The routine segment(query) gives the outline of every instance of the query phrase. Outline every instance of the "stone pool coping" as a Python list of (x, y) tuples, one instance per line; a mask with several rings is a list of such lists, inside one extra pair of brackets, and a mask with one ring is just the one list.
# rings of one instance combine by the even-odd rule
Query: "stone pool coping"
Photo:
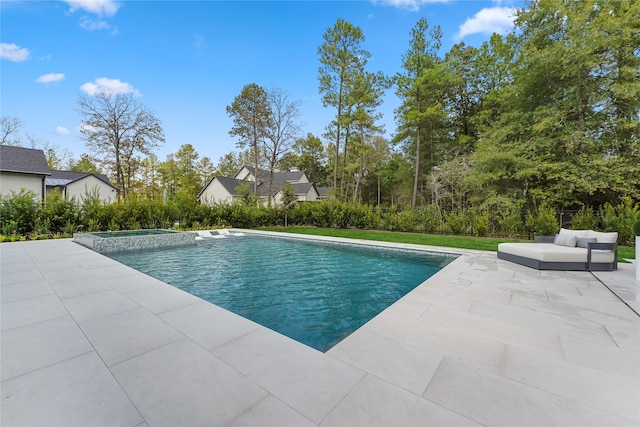
[(621, 265), (617, 272), (542, 272), (497, 259), (494, 252), (429, 248), (461, 256), (325, 354), (317, 351), (67, 240), (4, 243), (0, 245), (2, 425), (292, 425), (640, 425), (640, 317), (605, 287), (603, 282), (638, 310), (640, 282), (633, 280), (633, 265)]

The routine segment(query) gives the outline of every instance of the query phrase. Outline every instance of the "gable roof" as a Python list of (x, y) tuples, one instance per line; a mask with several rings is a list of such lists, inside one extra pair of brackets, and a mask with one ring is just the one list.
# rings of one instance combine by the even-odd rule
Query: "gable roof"
[(47, 186), (65, 186), (71, 183), (79, 180), (84, 178), (88, 176), (93, 176), (108, 185), (113, 187), (107, 176), (104, 174), (97, 174), (84, 172), (62, 171), (51, 170), (51, 176), (46, 178), (45, 182)]
[(43, 151), (42, 150), (11, 146), (4, 145), (0, 145), (0, 171), (42, 175), (50, 175), (50, 171)]
[(253, 182), (244, 180), (219, 176), (213, 176), (200, 192), (197, 197), (199, 199), (203, 193), (215, 179), (222, 185), (224, 189), (228, 191), (230, 195), (234, 196), (237, 195), (236, 189), (239, 185), (244, 184), (251, 184), (251, 188), (253, 188)]
[[(291, 182), (296, 182), (300, 180), (305, 173), (305, 171), (297, 171), (274, 172), (273, 177), (273, 184), (278, 187), (286, 181)], [(256, 180), (268, 182), (270, 174), (269, 170), (262, 169), (258, 168), (256, 174), (256, 168), (249, 166), (244, 166), (243, 169), (247, 169), (255, 178)], [(241, 169), (235, 176), (237, 176), (243, 170)]]

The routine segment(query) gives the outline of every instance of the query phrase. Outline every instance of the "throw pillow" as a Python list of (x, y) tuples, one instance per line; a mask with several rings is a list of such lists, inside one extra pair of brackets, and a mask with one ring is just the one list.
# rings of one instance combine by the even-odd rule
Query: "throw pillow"
[(575, 247), (576, 245), (577, 237), (572, 235), (564, 235), (560, 233), (554, 242), (556, 245), (570, 247)]
[(577, 247), (584, 248), (588, 248), (588, 243), (593, 243), (597, 242), (597, 238), (593, 237), (588, 237), (590, 238), (584, 237), (579, 237), (581, 238), (577, 238), (576, 245)]

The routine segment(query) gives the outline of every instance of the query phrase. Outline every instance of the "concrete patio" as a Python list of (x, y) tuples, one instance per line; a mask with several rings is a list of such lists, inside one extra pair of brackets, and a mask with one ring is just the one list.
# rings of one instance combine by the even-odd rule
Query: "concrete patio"
[(623, 263), (616, 272), (542, 272), (497, 259), (494, 252), (450, 250), (462, 256), (324, 354), (125, 266), (67, 240), (51, 240), (0, 244), (1, 324), (1, 426), (15, 426), (325, 426), (640, 426), (640, 316), (640, 283), (633, 279), (633, 265)]

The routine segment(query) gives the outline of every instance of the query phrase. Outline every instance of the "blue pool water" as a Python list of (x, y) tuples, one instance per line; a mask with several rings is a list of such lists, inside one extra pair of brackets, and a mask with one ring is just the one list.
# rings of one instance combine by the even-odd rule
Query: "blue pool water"
[(321, 351), (326, 351), (456, 258), (452, 255), (429, 252), (386, 249), (367, 246), (249, 235), (244, 237), (213, 239), (188, 247), (112, 253), (108, 255), (120, 262)]

